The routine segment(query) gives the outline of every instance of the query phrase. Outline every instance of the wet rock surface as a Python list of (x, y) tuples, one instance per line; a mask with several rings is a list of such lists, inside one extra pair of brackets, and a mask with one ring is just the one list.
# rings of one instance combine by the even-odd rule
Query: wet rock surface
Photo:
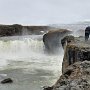
[(0, 36), (10, 36), (23, 35), (32, 35), (33, 34), (38, 35), (46, 33), (50, 28), (49, 26), (23, 26), (18, 24), (14, 24), (12, 25), (0, 25)]
[(80, 40), (84, 38), (77, 38), (79, 39), (75, 38), (74, 37), (74, 42), (72, 39), (72, 42), (66, 44), (64, 50), (64, 55), (62, 67), (62, 72), (64, 72), (66, 68), (70, 65), (75, 63), (76, 62), (81, 61), (85, 61), (85, 60), (89, 61), (90, 59), (90, 49), (89, 40), (88, 43), (83, 40), (83, 41)]
[[(68, 44), (68, 41), (66, 45), (65, 43), (64, 52), (64, 56), (62, 66), (62, 74), (55, 84), (54, 84), (50, 90), (90, 90), (90, 41), (86, 42), (85, 43), (85, 38), (81, 37), (77, 38), (75, 36), (74, 41), (75, 42), (69, 42)], [(67, 41), (66, 39), (65, 42)], [(47, 88), (46, 90), (48, 90)]]
[[(90, 90), (90, 73), (89, 75), (90, 71), (90, 61), (84, 61), (82, 62), (77, 62), (68, 67), (61, 77), (60, 78), (53, 87), (54, 88), (50, 90)], [(66, 72), (71, 72), (69, 74)]]
[(64, 73), (63, 72), (63, 76), (62, 74), (59, 79), (55, 84), (55, 85), (52, 86), (52, 88), (47, 88), (43, 90), (90, 90), (90, 61), (84, 61), (82, 62), (77, 62), (68, 67)]
[(3, 80), (2, 79), (1, 84), (13, 83), (13, 80), (10, 78), (8, 78)]
[(52, 87), (44, 87), (43, 86), (44, 90), (52, 90), (54, 88)]

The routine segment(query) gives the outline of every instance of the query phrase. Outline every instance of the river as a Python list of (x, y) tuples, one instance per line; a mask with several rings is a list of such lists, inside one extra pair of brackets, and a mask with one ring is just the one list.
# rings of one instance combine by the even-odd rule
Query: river
[(0, 90), (43, 90), (43, 86), (50, 86), (54, 84), (57, 80), (61, 74), (62, 63), (63, 57), (63, 52), (64, 51), (60, 50), (61, 52), (57, 54), (49, 54), (44, 51), (44, 45), (42, 39), (43, 36), (41, 35), (31, 35), (27, 36), (20, 36), (2, 37), (0, 39), (0, 81), (6, 78), (12, 78), (14, 82), (11, 84), (3, 84), (5, 85), (0, 84)]

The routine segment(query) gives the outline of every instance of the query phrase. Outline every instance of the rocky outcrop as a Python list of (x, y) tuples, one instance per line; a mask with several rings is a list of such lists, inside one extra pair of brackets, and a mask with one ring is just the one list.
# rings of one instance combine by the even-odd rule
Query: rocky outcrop
[(64, 71), (63, 75), (61, 75), (59, 80), (57, 81), (55, 85), (52, 86), (52, 89), (49, 90), (90, 90), (90, 61), (84, 61), (82, 62), (77, 62), (68, 67), (67, 68), (65, 72)]
[(10, 36), (23, 35), (30, 35), (34, 34), (38, 35), (46, 33), (50, 28), (49, 26), (24, 26), (17, 24), (13, 24), (15, 25), (0, 25), (0, 36)]
[(78, 44), (77, 42), (67, 44), (65, 48), (64, 49), (64, 53), (65, 51), (62, 65), (62, 72), (64, 72), (66, 68), (70, 65), (75, 63), (76, 62), (81, 61), (85, 61), (85, 60), (89, 61), (90, 59), (90, 46), (89, 45), (84, 43), (80, 43), (80, 40)]
[(59, 48), (61, 44), (61, 39), (65, 36), (71, 33), (71, 31), (64, 29), (60, 29), (58, 30), (54, 30), (50, 31), (43, 36), (43, 40), (45, 47), (46, 51), (54, 53), (52, 52), (54, 52), (58, 50), (58, 46)]
[[(67, 45), (64, 48), (64, 55), (62, 67), (62, 74), (56, 83), (52, 87), (48, 87), (44, 89), (47, 90), (90, 90), (90, 44), (89, 42), (87, 43), (80, 38), (75, 38), (74, 36), (74, 42), (70, 42), (64, 45)], [(65, 41), (67, 41), (66, 39)]]
[(0, 25), (0, 36), (8, 36), (17, 35), (21, 35), (22, 31), (20, 30), (22, 30), (22, 26), (17, 24), (13, 25)]

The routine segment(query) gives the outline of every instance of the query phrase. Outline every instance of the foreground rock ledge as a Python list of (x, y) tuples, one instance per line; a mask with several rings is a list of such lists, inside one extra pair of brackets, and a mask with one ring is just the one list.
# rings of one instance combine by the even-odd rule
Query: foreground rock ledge
[(89, 41), (87, 42), (81, 41), (84, 40), (80, 38), (76, 39), (75, 37), (73, 44), (72, 42), (67, 43), (67, 46), (65, 43), (64, 50), (64, 54), (63, 63), (62, 70), (62, 74), (58, 80), (52, 87), (48, 87), (43, 90), (90, 90), (90, 45)]
[[(53, 85), (51, 90), (90, 90), (90, 61), (84, 61), (82, 62), (77, 62), (67, 68), (65, 73), (61, 76), (60, 75), (60, 79), (55, 83), (57, 84)], [(47, 88), (46, 90), (48, 90)]]

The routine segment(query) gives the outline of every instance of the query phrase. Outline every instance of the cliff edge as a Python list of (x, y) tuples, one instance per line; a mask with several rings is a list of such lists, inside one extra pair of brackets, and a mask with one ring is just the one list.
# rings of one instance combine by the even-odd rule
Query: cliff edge
[(62, 74), (58, 80), (52, 87), (48, 87), (43, 90), (90, 90), (90, 41), (85, 42), (84, 37), (80, 37), (76, 38), (72, 36), (68, 36), (66, 37), (61, 40), (63, 43), (62, 45), (64, 49), (64, 56), (62, 66)]

